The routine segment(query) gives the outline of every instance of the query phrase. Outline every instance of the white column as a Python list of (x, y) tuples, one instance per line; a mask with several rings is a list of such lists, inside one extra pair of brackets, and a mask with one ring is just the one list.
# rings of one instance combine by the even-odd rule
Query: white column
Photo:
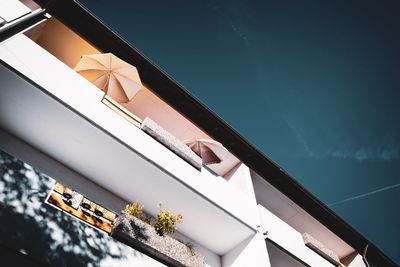
[[(261, 229), (259, 227), (259, 232), (241, 243), (229, 252), (222, 256), (222, 267), (240, 267), (244, 266), (261, 267), (271, 267), (266, 245)], [(236, 187), (249, 197), (251, 205), (249, 205), (248, 209), (255, 213), (254, 225), (261, 225), (260, 217), (259, 217), (255, 195), (249, 168), (245, 164), (241, 164), (227, 175), (228, 181), (231, 185)]]
[(244, 241), (236, 247), (222, 257), (222, 267), (241, 267), (245, 266), (260, 267), (271, 267), (266, 246), (262, 233), (257, 233), (257, 234)]

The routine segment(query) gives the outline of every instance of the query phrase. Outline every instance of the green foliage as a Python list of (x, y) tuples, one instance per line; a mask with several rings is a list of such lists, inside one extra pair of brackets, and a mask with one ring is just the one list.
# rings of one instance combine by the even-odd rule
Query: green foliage
[(174, 215), (167, 211), (162, 210), (162, 204), (163, 203), (159, 202), (159, 212), (156, 217), (156, 221), (155, 222), (154, 227), (158, 235), (163, 236), (167, 234), (173, 233), (176, 229), (177, 225), (183, 221), (183, 216), (179, 214), (178, 215)]
[(143, 205), (142, 205), (138, 202), (133, 202), (133, 203), (126, 205), (126, 206), (122, 211), (123, 213), (134, 216), (140, 219), (142, 219), (143, 215)]

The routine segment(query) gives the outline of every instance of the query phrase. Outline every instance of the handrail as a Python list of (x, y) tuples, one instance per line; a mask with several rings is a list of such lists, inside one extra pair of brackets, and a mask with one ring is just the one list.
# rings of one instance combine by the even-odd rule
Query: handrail
[(38, 9), (29, 14), (28, 14), (17, 19), (0, 27), (0, 43), (20, 32), (41, 21), (42, 20), (46, 19), (46, 10), (44, 9)]

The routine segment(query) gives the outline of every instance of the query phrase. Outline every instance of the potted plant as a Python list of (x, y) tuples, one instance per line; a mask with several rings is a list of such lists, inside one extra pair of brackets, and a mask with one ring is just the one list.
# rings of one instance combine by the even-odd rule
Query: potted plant
[(160, 201), (158, 205), (159, 209), (159, 213), (157, 215), (156, 220), (154, 226), (155, 229), (157, 234), (161, 236), (167, 235), (173, 233), (176, 229), (177, 225), (183, 221), (183, 216), (179, 214), (178, 215), (174, 215), (162, 209), (162, 204)]
[(181, 214), (175, 215), (162, 209), (162, 203), (159, 203), (159, 211), (155, 219), (150, 219), (145, 215), (142, 204), (135, 202), (128, 205), (122, 210), (122, 214), (115, 219), (112, 231), (111, 236), (120, 241), (148, 255), (169, 266), (190, 267), (201, 267), (205, 266), (204, 257), (194, 249), (193, 245), (189, 242), (185, 243), (170, 236), (176, 229), (177, 225), (184, 220)]

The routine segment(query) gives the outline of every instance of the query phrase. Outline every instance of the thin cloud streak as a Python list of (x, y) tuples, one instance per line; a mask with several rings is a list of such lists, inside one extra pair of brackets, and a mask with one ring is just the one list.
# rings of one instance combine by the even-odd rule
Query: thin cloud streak
[(330, 155), (331, 156), (335, 158), (344, 159), (354, 159), (359, 161), (370, 160), (379, 160), (384, 161), (399, 160), (400, 158), (400, 154), (399, 150), (395, 149), (383, 149), (379, 150), (367, 149), (360, 149), (358, 150), (353, 152), (347, 151), (339, 151), (331, 152)]
[(400, 187), (400, 183), (397, 184), (385, 187), (359, 195), (344, 199), (340, 201), (335, 202), (327, 205), (330, 207), (345, 203), (354, 200), (359, 199), (373, 195), (379, 193), (389, 190), (399, 187)]
[(286, 123), (287, 126), (292, 130), (298, 141), (304, 149), (304, 151), (308, 157), (315, 157), (314, 153), (311, 149), (309, 145), (304, 136), (304, 131), (302, 128), (298, 127), (296, 127), (285, 118), (283, 118)]

